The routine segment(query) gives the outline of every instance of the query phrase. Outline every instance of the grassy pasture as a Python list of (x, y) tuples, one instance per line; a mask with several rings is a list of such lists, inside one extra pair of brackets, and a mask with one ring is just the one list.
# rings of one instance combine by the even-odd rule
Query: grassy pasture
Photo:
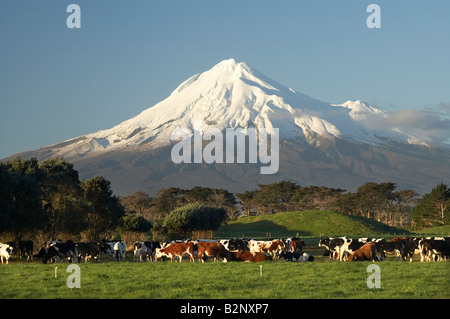
[(386, 225), (377, 221), (359, 216), (350, 216), (327, 210), (308, 210), (304, 211), (283, 212), (271, 215), (245, 216), (229, 222), (225, 225), (221, 226), (216, 232), (216, 238), (244, 237), (249, 238), (274, 237), (285, 237), (298, 236), (302, 238), (308, 237), (333, 236), (365, 236), (385, 234), (410, 234), (407, 230), (397, 228)]
[[(32, 262), (12, 260), (9, 265), (0, 265), (0, 299), (53, 299), (57, 298), (72, 299), (273, 299), (333, 299), (337, 298), (378, 299), (450, 299), (450, 262), (440, 262), (420, 263), (417, 255), (412, 263), (400, 261), (391, 256), (386, 260), (378, 263), (381, 273), (381, 288), (368, 289), (366, 282), (369, 275), (367, 268), (372, 262), (330, 262), (327, 257), (322, 256), (324, 250), (317, 247), (319, 237), (342, 235), (387, 237), (385, 233), (400, 234), (406, 232), (360, 217), (345, 216), (331, 211), (303, 211), (261, 216), (245, 217), (221, 227), (216, 233), (216, 238), (246, 237), (250, 238), (299, 236), (304, 239), (307, 245), (304, 249), (315, 257), (315, 261), (311, 263), (291, 263), (280, 260), (255, 264), (233, 262), (227, 263), (199, 262), (191, 263), (185, 260), (181, 263), (160, 262), (154, 263), (132, 263), (132, 252), (127, 252), (127, 261), (123, 262), (105, 261), (95, 263), (79, 264), (81, 273), (81, 288), (68, 288), (66, 282), (69, 275), (66, 271), (69, 264), (63, 263), (43, 265), (39, 259)], [(439, 229), (439, 233), (449, 231), (447, 229)], [(261, 264), (263, 276), (259, 276)], [(55, 278), (55, 267), (59, 267)]]
[[(68, 288), (66, 282), (69, 275), (66, 271), (68, 263), (48, 264), (44, 265), (37, 261), (31, 262), (12, 262), (8, 265), (0, 265), (0, 298), (52, 299), (56, 298), (113, 299), (139, 299), (143, 298), (158, 299), (273, 299), (285, 299), (374, 298), (396, 298), (409, 299), (450, 298), (450, 262), (423, 263), (417, 262), (410, 263), (392, 260), (377, 263), (381, 271), (381, 288), (368, 289), (366, 282), (368, 277), (367, 267), (371, 262), (330, 262), (325, 257), (317, 256), (313, 263), (301, 263), (278, 261), (259, 263), (216, 263), (209, 261), (203, 264), (198, 262), (192, 263), (185, 261), (181, 263), (159, 262), (155, 263), (111, 262), (80, 264), (81, 280), (81, 288)], [(55, 278), (55, 267), (59, 267)], [(262, 278), (260, 274), (260, 266), (262, 266)]]

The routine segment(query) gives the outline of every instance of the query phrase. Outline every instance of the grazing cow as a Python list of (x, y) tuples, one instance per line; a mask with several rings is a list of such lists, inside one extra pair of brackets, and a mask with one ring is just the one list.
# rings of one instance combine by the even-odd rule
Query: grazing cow
[(32, 260), (33, 258), (33, 241), (29, 240), (24, 240), (26, 241), (17, 241), (16, 245), (17, 245), (19, 251), (20, 259), (26, 255), (27, 255), (27, 260)]
[(182, 260), (182, 258), (184, 254), (188, 254), (190, 257), (190, 261), (194, 263), (194, 243), (191, 241), (187, 242), (183, 242), (181, 243), (179, 242), (170, 244), (167, 246), (163, 248), (159, 248), (157, 249), (156, 258), (160, 258), (165, 256), (170, 258), (172, 263), (177, 255), (180, 259), (180, 263)]
[(219, 241), (228, 251), (233, 252), (241, 252), (250, 251), (248, 243), (248, 241), (244, 239), (238, 239), (234, 238), (236, 239), (222, 240)]
[[(160, 259), (165, 262), (165, 258), (168, 257), (163, 253), (161, 253), (161, 249), (168, 247), (170, 245), (176, 243), (174, 242), (158, 242), (158, 246), (155, 247), (153, 257), (155, 261), (159, 261), (157, 260)], [(194, 248), (195, 250), (195, 246), (194, 244)]]
[[(148, 256), (149, 260), (153, 262), (153, 260), (154, 258), (156, 262), (156, 252), (157, 248), (158, 250), (164, 247), (165, 243), (161, 244), (160, 242), (156, 241), (150, 241), (152, 242), (145, 242), (147, 246), (148, 252)], [(149, 244), (150, 243), (150, 246)]]
[(255, 253), (249, 252), (236, 252), (235, 255), (234, 259), (238, 261), (251, 262), (260, 262), (270, 260), (272, 260), (272, 256), (270, 254), (261, 252), (253, 252)]
[(386, 252), (395, 253), (395, 256), (399, 259), (401, 259), (401, 253), (403, 245), (404, 244), (400, 241), (394, 241), (388, 242), (385, 240), (383, 241), (381, 241), (381, 256), (382, 258), (386, 258)]
[(113, 257), (114, 253), (114, 242), (110, 242), (105, 240), (101, 240), (98, 242), (99, 252), (98, 259), (99, 261), (102, 254), (103, 254)]
[(147, 258), (147, 261), (153, 261), (153, 255), (155, 251), (155, 247), (156, 248), (160, 247), (159, 242), (149, 241), (145, 241), (144, 244), (145, 245), (147, 250), (146, 254)]
[(415, 237), (414, 239), (408, 238), (407, 240), (403, 240), (402, 243), (403, 245), (401, 250), (401, 254), (404, 261), (406, 261), (408, 257), (411, 263), (412, 261), (413, 256), (415, 253), (419, 253), (418, 246), (418, 241)]
[[(136, 241), (134, 244), (134, 261), (137, 262), (137, 261), (142, 262), (145, 257), (147, 256), (148, 252), (148, 248), (147, 244), (141, 241)], [(151, 245), (151, 241), (150, 244)], [(150, 247), (151, 250), (151, 246)]]
[(419, 247), (421, 255), (422, 256), (421, 261), (436, 261), (436, 257), (438, 261), (445, 261), (450, 255), (450, 238), (436, 237), (432, 238), (423, 239), (419, 241)]
[(213, 256), (214, 258), (214, 262), (219, 260), (219, 258), (223, 258), (225, 262), (230, 260), (231, 258), (231, 254), (220, 242), (216, 242), (198, 241), (197, 245), (198, 253), (198, 260), (204, 262), (206, 256)]
[(126, 243), (123, 241), (118, 241), (114, 243), (114, 254), (115, 256), (117, 261), (123, 260), (124, 261), (125, 261), (126, 253)]
[[(45, 265), (46, 264), (50, 261), (51, 262), (56, 262), (60, 260), (64, 257), (57, 248), (53, 245), (46, 248), (44, 248), (43, 254), (42, 258), (43, 257), (42, 261)], [(42, 251), (42, 248), (40, 252), (39, 255)]]
[(102, 253), (107, 255), (113, 258), (115, 257), (115, 253), (114, 246), (116, 242), (115, 241), (111, 241), (101, 240), (99, 244), (100, 244), (100, 251), (101, 255)]
[(6, 242), (5, 244), (10, 246), (12, 249), (12, 250), (10, 254), (10, 258), (14, 258), (17, 257), (19, 250), (18, 252), (18, 247), (17, 242), (11, 241)]
[(80, 262), (83, 257), (86, 264), (89, 259), (90, 259), (98, 261), (100, 256), (102, 242), (89, 242), (87, 243), (83, 242), (79, 242), (81, 243), (76, 243), (77, 254), (78, 258), (78, 262)]
[(270, 241), (262, 241), (250, 240), (249, 243), (250, 252), (254, 253), (258, 252), (262, 252), (270, 254), (273, 257), (279, 253), (280, 253), (285, 249), (285, 245), (282, 240), (278, 239)]
[(403, 238), (394, 237), (391, 242), (397, 242), (401, 243), (400, 252), (401, 258), (405, 261), (409, 258), (410, 262), (412, 262), (412, 258), (415, 253), (420, 253), (418, 246), (419, 240), (416, 238), (403, 237)]
[(58, 242), (52, 243), (46, 247), (42, 262), (46, 263), (49, 261), (56, 261), (62, 259), (66, 259), (70, 262), (77, 262), (77, 251), (76, 246), (74, 242), (69, 240), (64, 243)]
[(2, 260), (6, 259), (6, 264), (8, 264), (8, 261), (13, 253), (13, 247), (7, 244), (0, 243), (0, 256), (2, 264), (5, 262)]
[(350, 242), (345, 237), (341, 237), (335, 238), (331, 237), (326, 239), (321, 239), (319, 242), (319, 247), (323, 246), (324, 247), (329, 251), (330, 255), (330, 260), (332, 260), (339, 259), (341, 262), (343, 259), (345, 250), (346, 250), (344, 245)]
[(377, 260), (375, 242), (370, 242), (365, 244), (360, 248), (353, 253), (348, 255), (348, 260), (350, 261), (354, 260), (352, 261), (363, 260), (361, 261), (368, 260), (375, 261)]

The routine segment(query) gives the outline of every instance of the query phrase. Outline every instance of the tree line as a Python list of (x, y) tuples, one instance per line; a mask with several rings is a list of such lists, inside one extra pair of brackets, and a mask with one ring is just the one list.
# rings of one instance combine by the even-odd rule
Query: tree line
[(400, 227), (412, 227), (418, 229), (450, 224), (447, 215), (450, 208), (450, 188), (441, 182), (427, 194), (421, 196), (413, 190), (397, 190), (397, 184), (389, 182), (378, 183), (369, 182), (357, 188), (356, 193), (337, 188), (312, 186), (302, 187), (290, 181), (281, 181), (281, 182), (265, 185), (258, 185), (258, 189), (236, 194), (239, 199), (246, 214), (262, 214), (291, 211), (330, 209), (348, 215), (356, 215), (373, 219), (391, 226)]
[(178, 237), (194, 231), (204, 231), (217, 229), (226, 218), (228, 213), (236, 203), (233, 194), (223, 190), (215, 190), (203, 188), (196, 188), (185, 190), (173, 188), (162, 190), (157, 198), (153, 199), (141, 191), (133, 195), (121, 198), (113, 194), (110, 182), (99, 175), (87, 180), (82, 180), (72, 164), (60, 157), (49, 159), (39, 162), (34, 158), (27, 160), (16, 157), (12, 161), (0, 162), (0, 235), (15, 241), (32, 237), (44, 240), (62, 238), (71, 238), (78, 240), (92, 241), (103, 239), (135, 238), (137, 234), (147, 234), (152, 228), (162, 236)]
[(96, 239), (114, 229), (119, 225), (125, 213), (118, 197), (114, 195), (109, 181), (99, 175), (87, 180), (80, 180), (78, 173), (71, 164), (61, 158), (48, 159), (39, 163), (36, 159), (24, 160), (20, 158), (16, 158), (11, 161), (0, 163), (0, 232), (7, 232), (15, 240), (40, 233), (51, 239), (55, 239), (62, 234), (68, 234), (72, 236), (83, 234), (86, 238)]
[(450, 188), (442, 182), (422, 197), (413, 190), (397, 190), (397, 184), (389, 182), (381, 183), (369, 182), (357, 188), (356, 192), (349, 192), (343, 189), (320, 186), (302, 186), (286, 180), (270, 184), (259, 184), (257, 189), (234, 194), (225, 190), (198, 186), (190, 189), (184, 189), (173, 187), (162, 189), (153, 197), (141, 191), (128, 196), (119, 197), (114, 195), (109, 181), (100, 176), (82, 181), (73, 166), (62, 158), (54, 158), (39, 162), (35, 159), (26, 160), (16, 158), (10, 161), (0, 163), (0, 232), (16, 240), (35, 234), (52, 239), (62, 236), (92, 240), (117, 237), (133, 237), (142, 234), (160, 238), (203, 236), (216, 229), (225, 221), (244, 215), (267, 214), (290, 211), (331, 209), (344, 214), (364, 216), (392, 226), (422, 228), (449, 224), (447, 216), (450, 206)]

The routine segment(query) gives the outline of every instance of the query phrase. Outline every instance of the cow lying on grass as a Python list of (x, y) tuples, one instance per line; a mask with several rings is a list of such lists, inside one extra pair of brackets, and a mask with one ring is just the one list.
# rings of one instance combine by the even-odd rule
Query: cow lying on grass
[(235, 255), (234, 259), (237, 261), (252, 262), (260, 262), (268, 260), (272, 260), (272, 256), (271, 255), (267, 253), (257, 252), (251, 253), (253, 252), (236, 252)]
[(365, 260), (377, 261), (378, 259), (376, 255), (376, 249), (375, 242), (370, 242), (365, 244), (360, 248), (353, 253), (354, 254), (349, 254), (347, 258), (348, 258), (349, 261), (367, 261)]
[(307, 253), (296, 253), (288, 252), (284, 252), (280, 254), (280, 258), (284, 258), (286, 262), (310, 262), (314, 261), (314, 257), (311, 255)]

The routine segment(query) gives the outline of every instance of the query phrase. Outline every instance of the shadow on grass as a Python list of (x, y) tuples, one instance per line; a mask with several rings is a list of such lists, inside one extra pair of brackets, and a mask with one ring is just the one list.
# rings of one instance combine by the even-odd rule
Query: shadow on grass
[(348, 215), (347, 217), (358, 222), (362, 224), (366, 227), (373, 231), (373, 233), (382, 233), (397, 234), (412, 235), (410, 234), (412, 233), (405, 229), (399, 228), (394, 227), (362, 216)]

